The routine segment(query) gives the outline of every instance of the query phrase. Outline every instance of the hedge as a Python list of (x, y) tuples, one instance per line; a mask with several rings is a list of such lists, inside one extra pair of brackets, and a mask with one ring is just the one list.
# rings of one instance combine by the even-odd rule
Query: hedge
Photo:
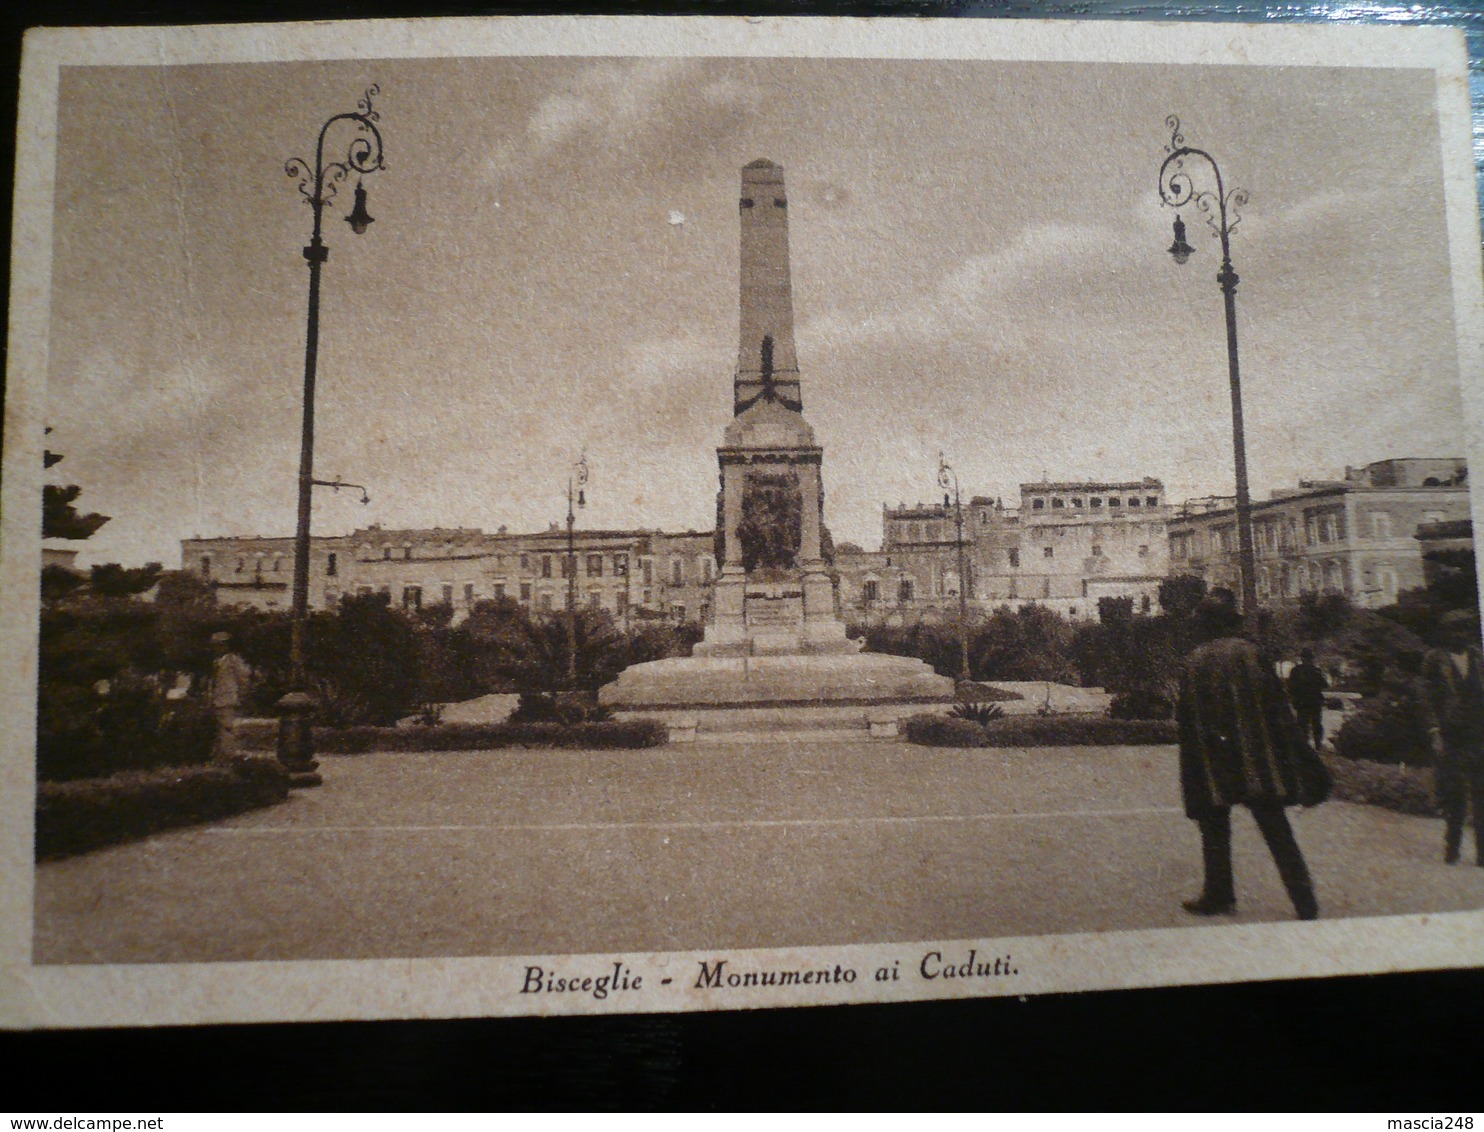
[(640, 719), (572, 724), (544, 723), (442, 724), (430, 727), (357, 727), (334, 730), (316, 730), (314, 740), (316, 752), (328, 754), (355, 754), (384, 751), (432, 751), (483, 750), (513, 747), (541, 748), (638, 749), (663, 745), (668, 739), (668, 730), (663, 721)]
[(1411, 815), (1435, 817), (1439, 814), (1435, 792), (1433, 770), (1427, 767), (1387, 764), (1328, 755), (1323, 755), (1324, 761), (1333, 774), (1335, 783), (1333, 799), (1376, 806)]
[(929, 714), (912, 716), (902, 722), (901, 731), (907, 741), (930, 746), (977, 747), (1115, 746), (1128, 745), (1159, 745), (1177, 743), (1177, 727), (1172, 721), (1118, 720), (1096, 715), (1069, 714), (1045, 716), (1029, 715), (1008, 715), (981, 726), (968, 720)]
[(909, 717), (902, 721), (900, 728), (902, 735), (910, 742), (925, 746), (967, 748), (983, 747), (985, 743), (984, 729), (978, 724), (970, 720), (931, 714), (921, 714)]
[(111, 844), (137, 839), (166, 829), (216, 820), (286, 800), (289, 790), (287, 775), (274, 759), (238, 755), (228, 764), (122, 772), (103, 778), (37, 784), (35, 848), (37, 859), (53, 859), (86, 852)]
[(1176, 723), (1168, 720), (1119, 720), (1097, 715), (1064, 714), (1060, 715), (1027, 715), (1007, 716), (985, 726), (986, 745), (994, 747), (1163, 745), (1178, 742)]

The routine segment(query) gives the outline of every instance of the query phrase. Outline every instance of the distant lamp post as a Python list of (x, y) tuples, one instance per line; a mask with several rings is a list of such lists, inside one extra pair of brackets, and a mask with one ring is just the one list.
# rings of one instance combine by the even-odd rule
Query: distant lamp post
[(568, 644), (567, 667), (567, 682), (569, 689), (575, 690), (577, 686), (577, 564), (575, 545), (575, 509), (585, 508), (585, 487), (589, 478), (589, 470), (584, 453), (573, 467), (568, 481), (566, 526), (567, 536), (567, 592), (566, 613)]
[(950, 503), (950, 488), (955, 523), (958, 578), (960, 659), (959, 680), (966, 683), (970, 678), (968, 654), (968, 579), (966, 570), (961, 499), (955, 470), (946, 461), (944, 454), (940, 452), (937, 478), (938, 484), (944, 491), (944, 507), (946, 512)]
[[(1222, 262), (1216, 277), (1224, 298), (1233, 430), (1239, 574), (1243, 616), (1252, 617), (1257, 608), (1255, 563), (1238, 352), (1235, 299), (1238, 279), (1231, 260), (1230, 236), (1241, 221), (1237, 211), (1248, 203), (1248, 192), (1239, 188), (1227, 191), (1217, 162), (1206, 151), (1186, 145), (1178, 117), (1171, 115), (1165, 121), (1172, 134), (1159, 174), (1159, 190), (1163, 205), (1176, 208), (1192, 204), (1206, 216), (1207, 222), (1221, 242)], [(1195, 250), (1186, 240), (1185, 224), (1177, 213), (1169, 252), (1178, 264), (1186, 263)], [(1185, 169), (1186, 158), (1197, 158), (1208, 164), (1215, 181), (1215, 190), (1197, 190), (1193, 176)]]
[[(330, 253), (322, 238), (323, 209), (336, 195), (339, 185), (353, 173), (358, 175), (351, 213), (345, 218), (355, 235), (363, 234), (374, 220), (367, 211), (363, 177), (384, 168), (382, 140), (376, 124), (379, 117), (371, 101), (381, 91), (373, 84), (358, 102), (356, 111), (332, 115), (319, 130), (313, 165), (303, 158), (293, 158), (284, 166), (313, 210), (311, 243), (303, 249), (309, 275), (301, 445), (291, 613), (290, 692), (279, 701), (281, 717), (277, 754), (295, 786), (318, 785), (321, 781), (313, 754), (311, 726), (315, 703), (309, 687), (305, 650), (308, 598), (312, 489), (317, 485), (333, 487), (361, 487), (363, 504), (370, 501), (364, 486), (313, 478), (315, 392), (319, 333), (320, 273)], [(332, 127), (341, 122), (354, 124), (344, 160), (325, 162), (326, 138)]]

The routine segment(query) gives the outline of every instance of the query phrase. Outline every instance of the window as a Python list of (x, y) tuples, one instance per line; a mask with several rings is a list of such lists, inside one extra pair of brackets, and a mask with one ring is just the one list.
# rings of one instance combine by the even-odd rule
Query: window
[(1390, 538), (1392, 531), (1390, 513), (1385, 511), (1372, 511), (1370, 514), (1371, 538)]
[(708, 584), (712, 581), (713, 575), (713, 564), (711, 558), (703, 558), (701, 561), (701, 572), (703, 582)]
[(1158, 498), (1152, 496), (1150, 497), (1146, 497), (1145, 501), (1146, 507), (1157, 507), (1159, 504)]
[(543, 555), (541, 559), (540, 576), (548, 579), (552, 577), (552, 558), (548, 555)]
[(521, 603), (529, 605), (532, 599), (532, 585), (527, 582), (520, 583), (520, 599)]
[(403, 560), (409, 560), (413, 557), (412, 548), (411, 546), (403, 545)]
[(687, 608), (682, 604), (676, 604), (671, 607), (672, 616), (676, 622), (684, 622)]
[(1121, 505), (1121, 499), (1117, 497), (1110, 497), (1108, 500), (1108, 504), (1109, 508), (1119, 508)]
[(684, 584), (684, 563), (682, 559), (677, 558), (672, 561), (672, 584), (678, 586)]
[(402, 591), (402, 604), (404, 609), (416, 610), (421, 608), (422, 598), (421, 586), (410, 585), (404, 587)]
[(574, 557), (570, 559), (565, 555), (560, 558), (560, 571), (562, 579), (568, 578), (576, 568), (576, 561)]
[(1152, 605), (1151, 598), (1148, 594), (1144, 594), (1141, 599), (1140, 606), (1141, 612), (1146, 613), (1151, 612)]
[(1032, 510), (1042, 510), (1045, 506), (1045, 499), (1037, 498), (1032, 501)]
[(245, 568), (245, 558), (239, 557), (236, 566), (236, 573), (240, 574), (244, 572)]
[(338, 561), (336, 552), (331, 552), (327, 554), (326, 563), (326, 575), (332, 577), (337, 575), (338, 571)]
[(614, 607), (619, 616), (625, 616), (628, 611), (628, 596), (627, 592), (623, 590), (615, 591), (614, 598)]
[[(471, 583), (466, 583), (463, 588), (463, 599), (466, 604), (472, 604), (475, 599), (475, 586)], [(494, 596), (499, 597), (504, 597), (504, 584), (496, 584), (494, 588)]]
[(1054, 548), (1050, 545), (1043, 547), (1043, 557), (1046, 559), (1050, 559), (1054, 557)]
[(863, 600), (869, 603), (879, 601), (879, 583), (875, 580), (868, 580), (863, 583), (862, 590), (862, 594)]
[(445, 584), (441, 586), (442, 598), (442, 603), (450, 606), (453, 604), (454, 596), (454, 586), (451, 584)]
[(627, 577), (628, 573), (628, 557), (627, 553), (614, 553), (613, 562), (613, 573), (615, 577)]
[(547, 592), (542, 594), (540, 598), (540, 605), (542, 610), (547, 611), (552, 610), (553, 604), (553, 598), (551, 593)]
[(651, 559), (644, 559), (642, 562), (642, 577), (644, 586), (649, 586), (653, 584), (653, 564)]
[(210, 578), (212, 561), (210, 555), (203, 555), (200, 560), (200, 573), (203, 578)]
[(1148, 557), (1150, 548), (1148, 544), (1140, 544), (1137, 552), (1139, 557), (1144, 558)]
[(1019, 548), (1009, 548), (1007, 552), (1008, 560), (1008, 564), (1011, 569), (1018, 568), (1020, 563)]
[(601, 595), (599, 591), (594, 590), (589, 593), (589, 606), (594, 610), (601, 610), (603, 606)]
[(1084, 505), (1084, 500), (1080, 497), (1072, 498), (1071, 503), (1074, 509), (1081, 509)]
[(1051, 501), (1051, 505), (1053, 509), (1062, 509), (1065, 505), (1064, 500), (1060, 497), (1053, 497)]
[(990, 520), (990, 516), (988, 511), (981, 511), (979, 514), (980, 526), (987, 526)]
[(1102, 497), (1091, 497), (1089, 500), (1089, 505), (1091, 509), (1101, 509), (1103, 502)]
[(277, 573), (281, 571), (282, 559), (279, 555), (274, 557), (272, 567), (272, 572)]
[(1094, 543), (1091, 548), (1091, 557), (1102, 557), (1102, 546)]
[(603, 558), (601, 554), (588, 554), (586, 564), (586, 573), (588, 577), (601, 577), (603, 574)]
[(392, 549), (389, 545), (383, 548), (383, 560), (389, 560), (392, 558)]
[(904, 602), (913, 600), (914, 592), (913, 581), (909, 578), (904, 578), (900, 580), (898, 588), (898, 596), (900, 601)]
[(1137, 497), (1130, 497), (1128, 500), (1128, 506), (1131, 508), (1137, 508), (1141, 506), (1141, 500)]
[(337, 604), (339, 595), (338, 591), (335, 587), (326, 587), (324, 591), (324, 604), (326, 608), (334, 609)]
[(519, 557), (520, 570), (524, 572), (531, 570), (530, 561), (530, 555), (522, 553)]

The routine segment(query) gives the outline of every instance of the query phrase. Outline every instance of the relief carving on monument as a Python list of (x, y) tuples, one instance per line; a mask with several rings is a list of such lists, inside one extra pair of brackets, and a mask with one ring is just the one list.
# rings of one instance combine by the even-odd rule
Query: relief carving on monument
[(748, 575), (763, 580), (769, 576), (785, 573), (795, 568), (802, 538), (802, 495), (798, 475), (790, 470), (778, 473), (753, 473), (747, 476), (741, 502), (741, 519), (737, 528), (743, 566)]

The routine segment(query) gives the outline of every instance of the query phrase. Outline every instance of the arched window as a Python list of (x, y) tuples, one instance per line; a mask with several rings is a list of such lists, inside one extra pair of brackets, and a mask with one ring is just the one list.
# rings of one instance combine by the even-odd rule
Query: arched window
[(905, 602), (913, 600), (914, 596), (914, 587), (912, 579), (908, 578), (904, 578), (900, 580), (898, 588), (898, 596), (900, 601)]

